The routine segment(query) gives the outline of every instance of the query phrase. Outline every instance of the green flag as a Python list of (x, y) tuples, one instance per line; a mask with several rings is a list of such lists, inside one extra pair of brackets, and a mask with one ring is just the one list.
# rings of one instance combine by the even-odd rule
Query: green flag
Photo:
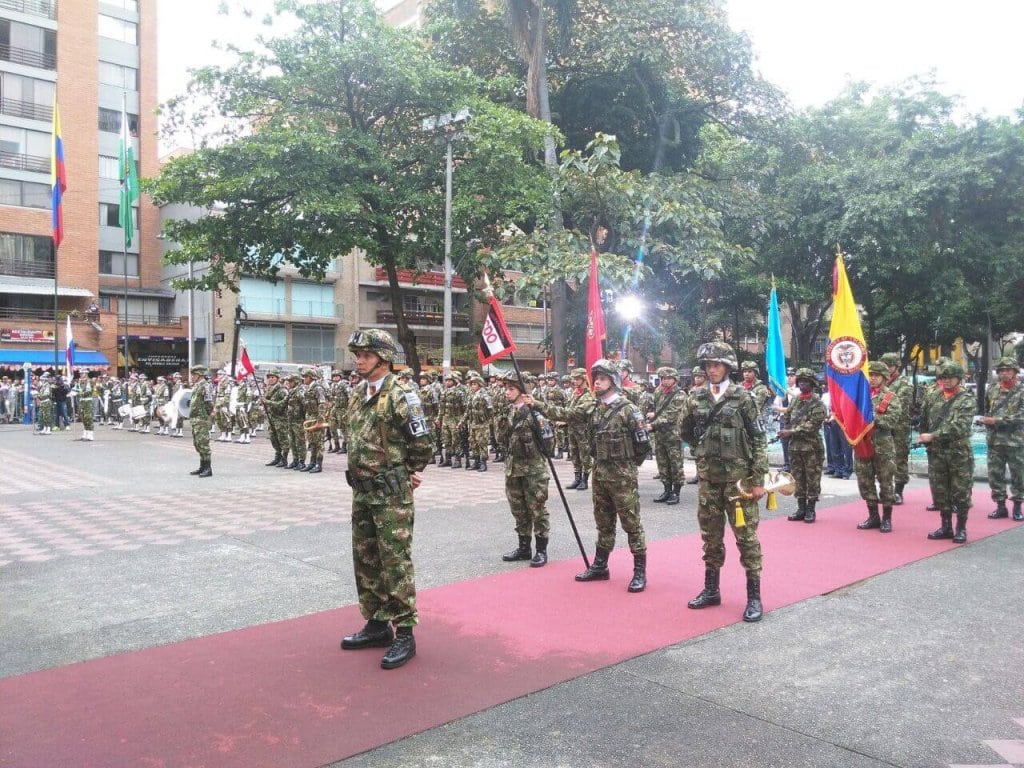
[(124, 231), (125, 243), (126, 248), (131, 245), (134, 234), (133, 207), (139, 196), (139, 185), (136, 168), (133, 145), (129, 129), (126, 106), (123, 100), (121, 120), (121, 134), (119, 154), (119, 175), (120, 179), (119, 224)]

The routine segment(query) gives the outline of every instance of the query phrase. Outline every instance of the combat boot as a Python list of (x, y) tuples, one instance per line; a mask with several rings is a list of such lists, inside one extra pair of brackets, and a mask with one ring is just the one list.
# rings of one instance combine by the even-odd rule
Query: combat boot
[(396, 631), (395, 639), (391, 646), (382, 659), (381, 664), (382, 669), (394, 669), (403, 665), (414, 657), (416, 653), (416, 644), (413, 634), (412, 627), (399, 627)]
[(494, 460), (494, 463), (505, 463), (505, 453), (499, 449), (496, 453)]
[(665, 500), (666, 505), (675, 505), (679, 504), (680, 500), (679, 494), (681, 489), (681, 484), (673, 484), (670, 496)]
[(1015, 521), (1024, 521), (1024, 512), (1022, 512), (1022, 500), (1018, 499), (1014, 499), (1013, 502), (1012, 519)]
[(306, 472), (311, 472), (316, 466), (316, 460), (311, 456), (308, 464), (302, 467), (299, 471)]
[(798, 506), (796, 511), (787, 516), (787, 520), (792, 521), (801, 521), (805, 520), (806, 514), (806, 499), (802, 498), (798, 498), (797, 501)]
[(896, 483), (894, 490), (894, 505), (902, 505), (904, 502), (903, 495), (903, 491), (905, 487), (905, 483)]
[(868, 518), (857, 525), (858, 529), (862, 530), (879, 529), (881, 524), (879, 516), (878, 506), (878, 502), (867, 502)]
[(581, 481), (581, 472), (574, 472), (574, 480), (572, 484), (565, 486), (566, 489), (574, 489), (578, 488)]
[(488, 459), (484, 458), (479, 461), (479, 465), (477, 468), (478, 471), (483, 472), (487, 472), (487, 460)]
[(941, 525), (938, 529), (928, 534), (927, 538), (931, 540), (953, 539), (952, 518), (952, 513), (943, 511), (940, 514)]
[(880, 533), (888, 533), (892, 532), (892, 505), (883, 505), (882, 510), (882, 519), (879, 527)]
[(810, 524), (816, 522), (816, 505), (817, 499), (808, 499), (805, 504), (805, 513), (804, 522)]
[(281, 459), (281, 454), (278, 452), (271, 461), (266, 463), (265, 466), (272, 467), (279, 466)]
[(721, 599), (719, 583), (720, 573), (718, 569), (706, 568), (705, 573), (705, 581), (703, 590), (697, 596), (687, 603), (687, 607), (693, 609), (701, 609), (712, 606), (717, 606), (721, 604)]
[(204, 469), (206, 464), (205, 460), (201, 459), (200, 462), (200, 466), (196, 469), (190, 472), (189, 474), (194, 476), (198, 476)]
[(480, 459), (476, 457), (471, 465), (470, 459), (467, 454), (466, 460), (466, 464), (465, 469), (468, 471), (478, 471), (480, 464)]
[(307, 466), (304, 459), (300, 459), (294, 470), (301, 471), (305, 471)]
[(670, 499), (672, 486), (670, 483), (664, 483), (663, 492), (658, 496), (653, 499), (653, 503), (661, 503), (666, 502), (669, 497)]
[(443, 450), (441, 453), (442, 457), (442, 460), (438, 466), (441, 467), (451, 467), (451, 454), (445, 454)]
[(458, 469), (462, 467), (461, 458), (461, 454), (457, 454), (451, 457), (451, 462), (450, 466), (454, 469)]
[(580, 491), (589, 489), (588, 480), (589, 476), (589, 472), (582, 472), (580, 478), (581, 476), (580, 484), (576, 488), (577, 491)]
[(519, 535), (519, 546), (514, 550), (502, 556), (502, 560), (506, 562), (527, 561), (532, 559), (531, 542), (530, 536)]
[(203, 478), (212, 476), (211, 460), (209, 458), (203, 462), (203, 467), (197, 476)]
[(968, 516), (968, 512), (959, 509), (955, 509), (956, 519), (956, 529), (952, 539), (954, 543), (961, 544), (966, 543), (967, 539), (967, 535), (966, 524)]
[(294, 470), (299, 469), (299, 461), (297, 458), (293, 458), (293, 460), (285, 468)]
[(545, 566), (548, 561), (547, 552), (548, 538), (543, 536), (536, 536), (535, 553), (530, 563), (530, 567), (536, 568)]
[(763, 609), (760, 592), (760, 578), (747, 575), (747, 603), (742, 617), (744, 622), (756, 622), (761, 620), (763, 613)]
[(644, 591), (646, 587), (646, 552), (634, 553), (634, 569), (633, 576), (627, 588), (629, 593), (636, 593)]
[(988, 514), (988, 519), (1005, 519), (1009, 517), (1009, 512), (1007, 508), (1005, 500), (997, 500), (995, 510)]
[(345, 650), (355, 650), (373, 647), (390, 647), (394, 640), (394, 634), (388, 622), (370, 619), (361, 630), (349, 636), (345, 636), (341, 642), (341, 648)]
[(322, 458), (318, 458), (315, 463), (312, 463), (311, 467), (307, 471), (312, 474), (313, 473), (322, 473)]
[(579, 582), (585, 582), (601, 580), (608, 580), (610, 577), (610, 572), (608, 566), (608, 559), (610, 554), (610, 550), (597, 548), (593, 562), (585, 571), (580, 573), (575, 576), (575, 580)]

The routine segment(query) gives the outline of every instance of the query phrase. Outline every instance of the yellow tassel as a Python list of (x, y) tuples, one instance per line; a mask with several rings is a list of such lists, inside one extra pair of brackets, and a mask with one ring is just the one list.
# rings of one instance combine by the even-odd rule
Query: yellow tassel
[(767, 511), (776, 511), (778, 507), (777, 508), (777, 504), (776, 495), (774, 491), (769, 491), (767, 495), (767, 500), (766, 507)]
[(739, 528), (741, 527), (745, 527), (746, 523), (742, 507), (740, 501), (737, 499), (735, 507), (735, 527)]

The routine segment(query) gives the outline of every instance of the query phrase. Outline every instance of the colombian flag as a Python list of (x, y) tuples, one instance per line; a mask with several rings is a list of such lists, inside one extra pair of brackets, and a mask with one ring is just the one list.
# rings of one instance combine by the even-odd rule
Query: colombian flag
[(52, 149), (51, 168), (52, 235), (55, 249), (59, 247), (63, 238), (63, 223), (62, 200), (63, 194), (66, 190), (66, 176), (63, 144), (62, 140), (58, 107), (55, 98), (53, 108)]
[(860, 321), (841, 254), (836, 257), (833, 281), (834, 305), (829, 335), (830, 341), (826, 354), (828, 386), (833, 414), (852, 446), (857, 447), (871, 431), (873, 423), (873, 410), (867, 371), (868, 358)]

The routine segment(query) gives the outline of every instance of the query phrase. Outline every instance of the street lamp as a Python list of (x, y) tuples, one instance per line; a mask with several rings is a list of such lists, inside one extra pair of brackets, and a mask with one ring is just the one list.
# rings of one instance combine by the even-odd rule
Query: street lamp
[(470, 111), (465, 108), (453, 115), (449, 113), (424, 119), (421, 126), (425, 132), (442, 129), (446, 148), (445, 232), (444, 255), (444, 285), (442, 366), (444, 375), (447, 375), (451, 367), (452, 329), (452, 273), (451, 250), (452, 237), (451, 224), (453, 169), (453, 141), (461, 135), (458, 127), (470, 119)]
[(643, 304), (639, 298), (634, 294), (627, 294), (619, 299), (616, 303), (616, 311), (621, 318), (631, 323), (640, 318), (643, 311)]

